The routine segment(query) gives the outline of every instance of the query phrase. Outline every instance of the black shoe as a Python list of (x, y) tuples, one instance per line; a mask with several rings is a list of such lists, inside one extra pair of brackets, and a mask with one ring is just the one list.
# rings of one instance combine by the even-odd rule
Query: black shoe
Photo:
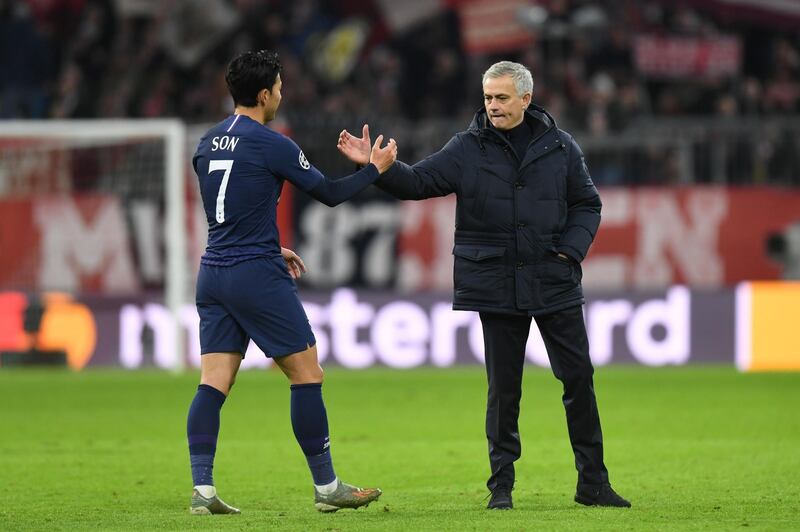
[(607, 483), (599, 485), (579, 484), (576, 493), (574, 500), (581, 504), (589, 506), (618, 507), (631, 507), (631, 503), (616, 493), (610, 485)]
[(487, 506), (487, 509), (500, 510), (509, 510), (513, 508), (512, 496), (511, 495), (512, 488), (510, 488), (499, 486), (492, 492), (490, 500)]

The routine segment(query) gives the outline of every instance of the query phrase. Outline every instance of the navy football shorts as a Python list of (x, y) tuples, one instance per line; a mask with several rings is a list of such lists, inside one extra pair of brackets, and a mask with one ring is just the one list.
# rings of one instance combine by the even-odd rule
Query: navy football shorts
[(197, 281), (196, 302), (200, 320), (200, 334), (201, 354), (220, 352), (239, 352), (244, 357), (250, 338), (269, 357), (280, 357), (305, 350), (316, 343), (310, 324), (298, 296), (296, 284), (289, 274), (282, 257), (252, 259), (230, 266), (213, 266), (201, 264)]

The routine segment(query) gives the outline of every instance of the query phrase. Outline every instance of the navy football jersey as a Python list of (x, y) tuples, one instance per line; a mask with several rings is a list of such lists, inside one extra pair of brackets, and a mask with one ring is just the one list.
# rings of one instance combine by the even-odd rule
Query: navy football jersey
[(280, 255), (280, 244), (276, 219), (276, 210), (284, 180), (288, 180), (304, 191), (309, 191), (324, 179), (323, 175), (308, 162), (300, 148), (289, 138), (243, 115), (232, 115), (208, 131), (201, 140), (193, 159), (193, 166), (198, 177), (202, 199), (209, 227), (208, 246), (200, 262), (211, 265), (231, 265), (257, 257), (274, 257)]

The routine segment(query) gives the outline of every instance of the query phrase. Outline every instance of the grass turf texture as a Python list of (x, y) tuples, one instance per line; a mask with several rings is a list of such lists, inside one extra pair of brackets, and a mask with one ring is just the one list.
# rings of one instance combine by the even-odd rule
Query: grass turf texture
[(289, 418), (289, 391), (284, 377), (275, 371), (242, 373), (224, 409), (214, 477), (222, 498), (243, 510), (243, 515), (202, 517), (188, 515), (191, 487), (185, 438), (185, 416), (198, 379), (196, 372), (178, 376), (160, 372), (1, 370), (0, 379), (0, 530), (152, 529), (421, 530), (547, 530), (790, 529), (800, 527), (800, 374), (737, 374), (733, 369), (712, 367), (669, 369), (600, 368), (595, 379), (606, 441), (606, 460), (614, 487), (633, 502), (632, 510), (585, 508), (572, 502), (576, 477), (568, 444), (558, 382), (546, 370), (526, 368), (521, 420), (523, 456), (518, 463), (513, 512), (485, 511), (488, 467), (483, 429), (485, 378), (481, 368), (349, 371), (328, 369), (324, 389), (332, 431), (332, 450), (337, 473), (349, 483), (382, 487), (384, 496), (368, 508), (321, 515), (314, 510), (310, 478), (303, 456), (293, 438)]

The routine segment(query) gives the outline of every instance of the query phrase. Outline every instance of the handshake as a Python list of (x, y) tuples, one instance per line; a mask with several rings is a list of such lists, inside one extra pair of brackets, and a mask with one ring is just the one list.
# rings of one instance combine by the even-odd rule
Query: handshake
[(383, 135), (379, 135), (374, 144), (371, 144), (369, 132), (369, 126), (365, 124), (362, 131), (362, 137), (358, 138), (354, 136), (346, 130), (342, 130), (337, 143), (337, 147), (341, 153), (354, 163), (364, 166), (370, 163), (374, 164), (381, 174), (390, 168), (397, 158), (397, 145), (394, 139), (391, 137), (385, 147), (381, 147), (384, 137)]

